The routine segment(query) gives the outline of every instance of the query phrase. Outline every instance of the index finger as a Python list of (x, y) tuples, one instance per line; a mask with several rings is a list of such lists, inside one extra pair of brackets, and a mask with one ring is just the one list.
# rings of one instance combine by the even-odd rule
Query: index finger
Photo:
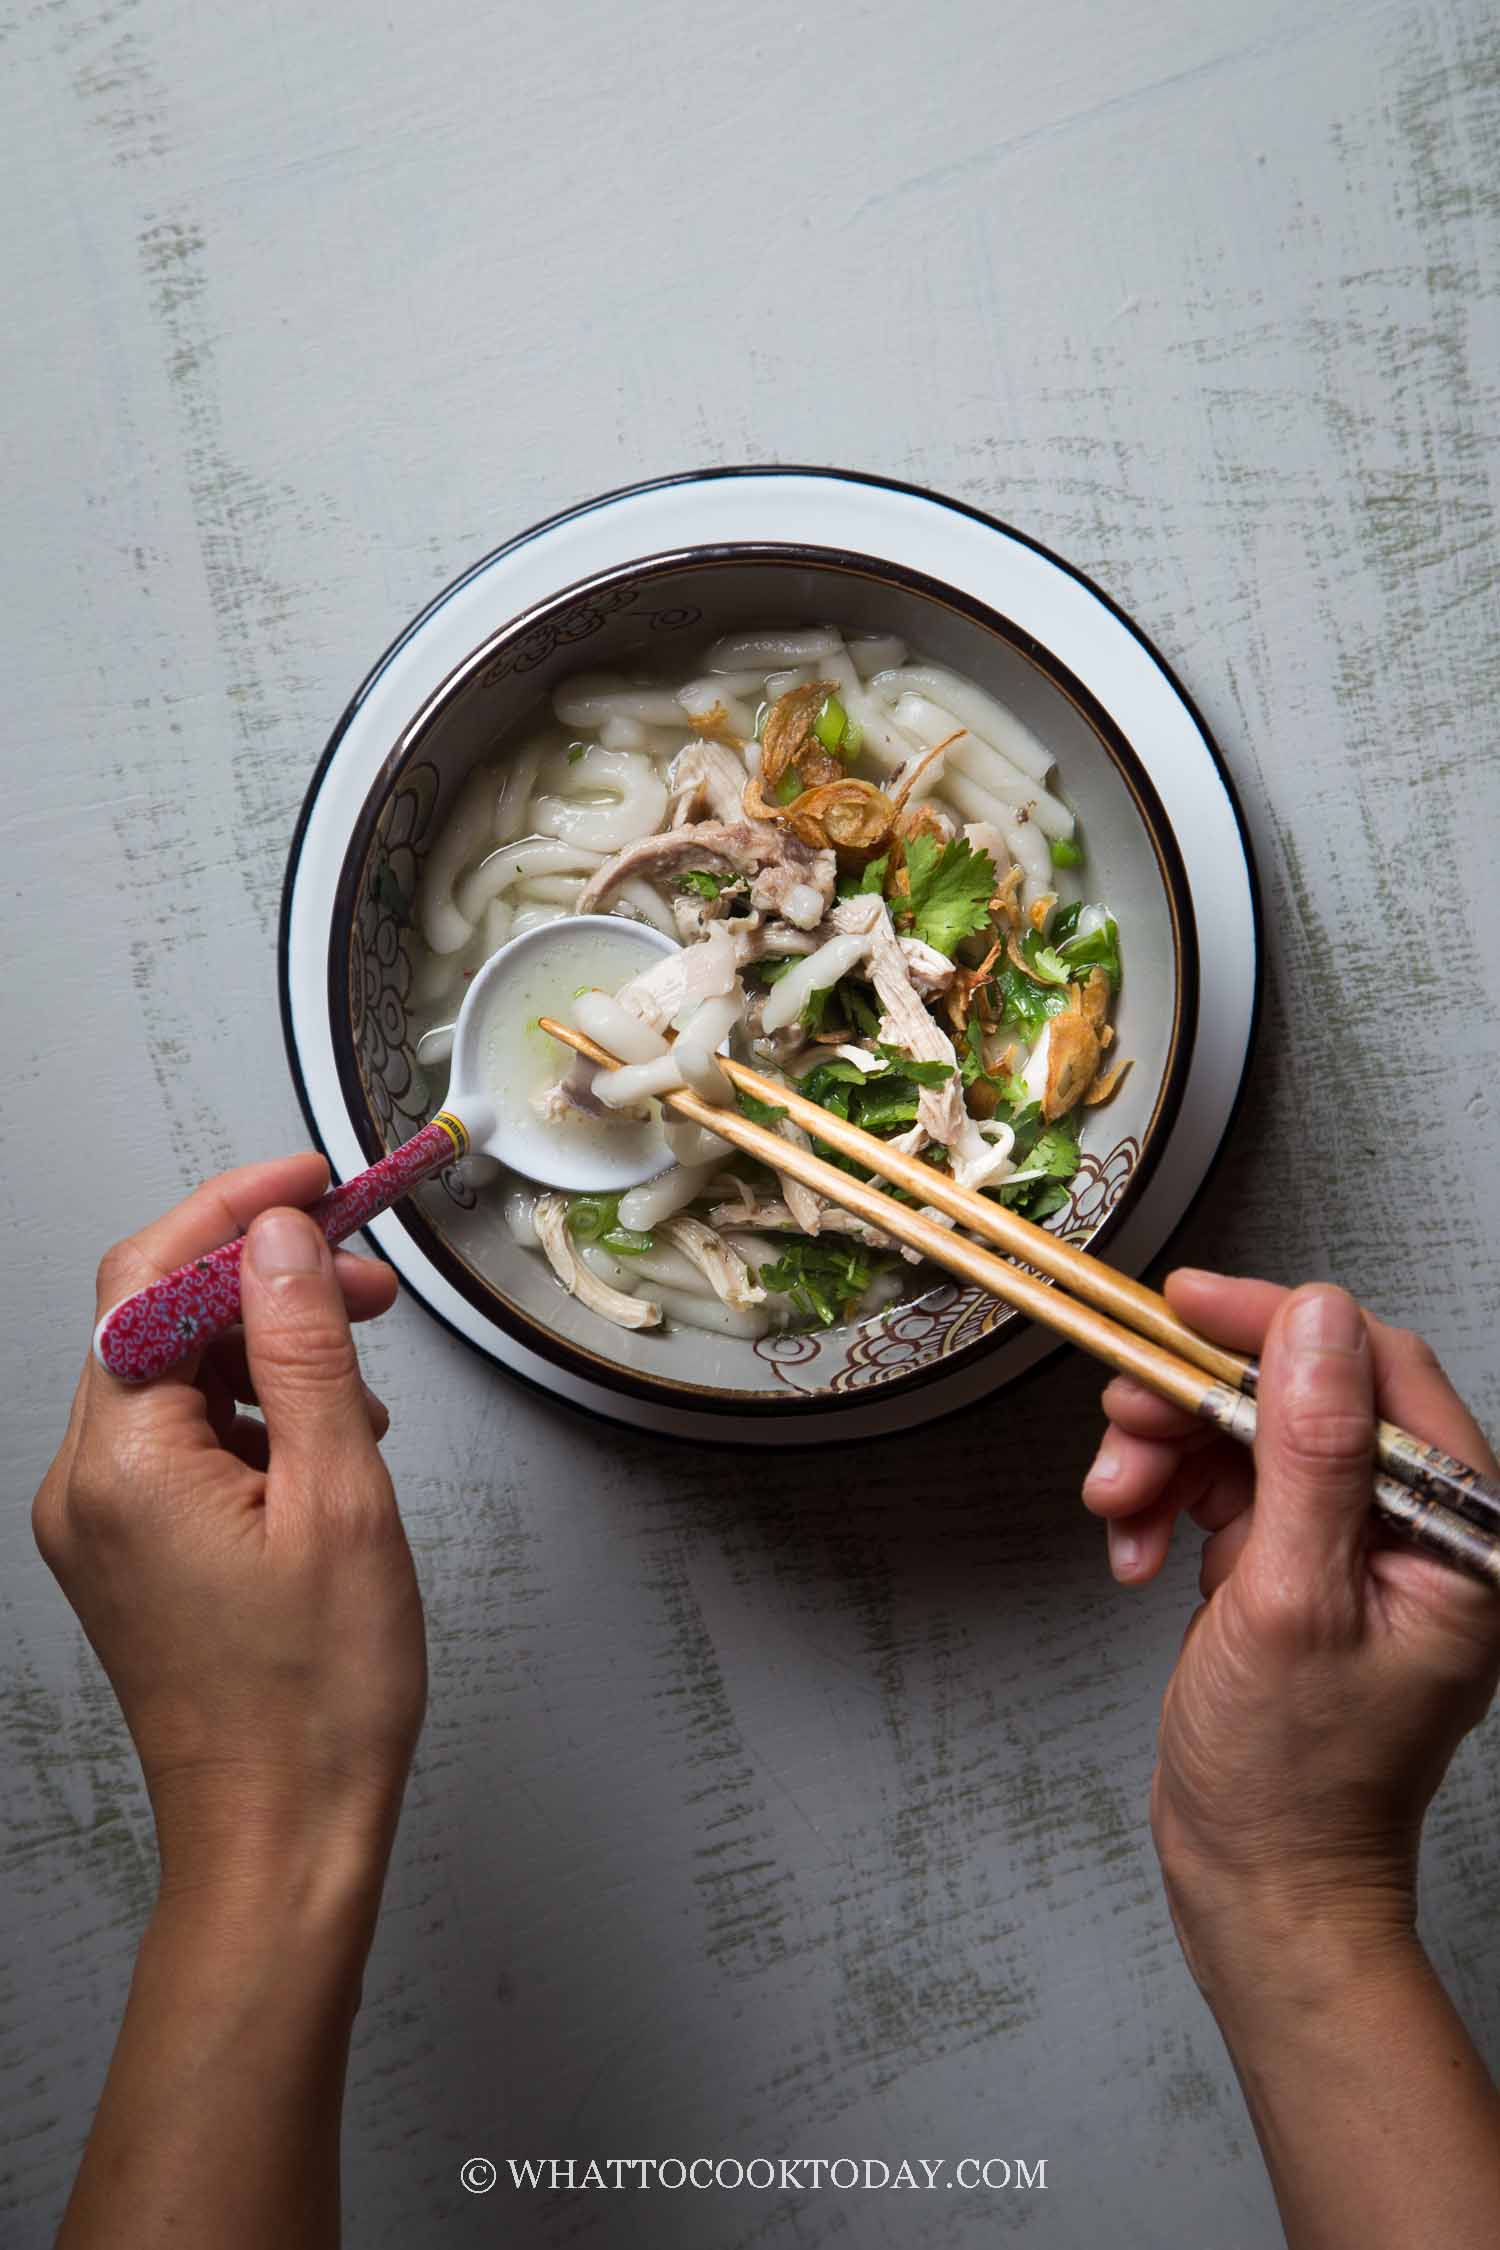
[(175, 1207), (108, 1251), (99, 1267), (95, 1316), (101, 1318), (125, 1297), (240, 1234), (261, 1211), (276, 1206), (304, 1206), (316, 1200), (329, 1183), (327, 1161), (315, 1151), (303, 1151), (230, 1170), (206, 1182)]

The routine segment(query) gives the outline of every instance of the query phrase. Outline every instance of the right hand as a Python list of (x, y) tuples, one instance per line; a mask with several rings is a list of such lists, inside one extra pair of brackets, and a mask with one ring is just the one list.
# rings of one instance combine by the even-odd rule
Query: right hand
[(1414, 1548), (1382, 1539), (1370, 1515), (1375, 1412), (1493, 1475), (1496, 1457), (1421, 1338), (1376, 1322), (1341, 1291), (1317, 1285), (1290, 1292), (1268, 1283), (1182, 1270), (1166, 1283), (1171, 1308), (1187, 1325), (1235, 1350), (1261, 1353), (1258, 1441), (1252, 1458), (1140, 1386), (1117, 1377), (1103, 1394), (1110, 1426), (1085, 1485), (1086, 1505), (1107, 1520), (1115, 1575), (1137, 1585), (1160, 1569), (1178, 1515), (1189, 1514), (1207, 1533), (1199, 1578), (1202, 1595), (1164, 1699), (1152, 1800), (1153, 1826), (1180, 1935), (1205, 1986), (1269, 1959), (1260, 1938), (1328, 1927), (1409, 1934), (1414, 1920), (1417, 1847), (1425, 1811), (1462, 1736), (1485, 1715), (1500, 1676), (1500, 1596)]
[[(138, 1389), (122, 1385), (89, 1358), (66, 1435), (33, 1505), (35, 1535), (112, 1682), (141, 1759), (157, 1822), (164, 1896), (344, 1879), (377, 1891), (425, 1701), (425, 1644), (419, 1591), (390, 1480), (375, 1443), (385, 1413), (361, 1382), (348, 1320), (387, 1310), (395, 1292), (389, 1270), (330, 1249), (304, 1210), (328, 1181), (322, 1158), (304, 1154), (224, 1174), (104, 1259), (97, 1311), (248, 1227), (243, 1267), (243, 1331)], [(265, 1426), (235, 1411), (235, 1399), (259, 1403)]]

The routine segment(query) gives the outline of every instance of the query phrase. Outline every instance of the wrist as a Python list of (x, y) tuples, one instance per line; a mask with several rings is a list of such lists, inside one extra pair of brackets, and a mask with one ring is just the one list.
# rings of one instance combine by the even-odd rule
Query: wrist
[(227, 1928), (251, 1933), (284, 1920), (292, 1929), (373, 1926), (401, 1804), (402, 1781), (360, 1783), (322, 1776), (316, 1781), (290, 1768), (235, 1766), (158, 1771), (149, 1778), (161, 1863), (158, 1912), (184, 1913), (199, 1905)]
[(1206, 2000), (1222, 2023), (1229, 2014), (1336, 2007), (1365, 1981), (1423, 1956), (1416, 1930), (1414, 1889), (1400, 1869), (1316, 1869), (1295, 1863), (1267, 1871), (1208, 1869), (1162, 1854), (1162, 1869), (1173, 1921), (1189, 1967)]
[(365, 1854), (293, 1850), (275, 1865), (258, 1853), (247, 1853), (236, 1867), (196, 1871), (191, 1881), (163, 1880), (142, 1951), (191, 1984), (206, 2008), (294, 2014), (307, 2010), (348, 2024), (358, 2009), (365, 1966), (378, 1916), (385, 1867)]

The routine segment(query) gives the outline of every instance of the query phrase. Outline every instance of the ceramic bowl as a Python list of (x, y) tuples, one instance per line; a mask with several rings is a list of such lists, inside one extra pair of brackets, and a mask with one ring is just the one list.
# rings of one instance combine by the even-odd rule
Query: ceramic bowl
[[(1057, 786), (1077, 812), (1087, 848), (1086, 896), (1106, 899), (1120, 924), (1125, 974), (1116, 1017), (1118, 1048), (1134, 1065), (1111, 1102), (1086, 1116), (1081, 1167), (1068, 1205), (1048, 1223), (1076, 1243), (1104, 1249), (1143, 1191), (1171, 1128), (1188, 1069), (1199, 966), (1192, 900), (1177, 841), (1141, 754), (1082, 681), (1031, 633), (962, 590), (885, 558), (814, 546), (739, 541), (641, 557), (574, 583), (502, 621), (441, 679), (396, 735), (362, 797), (345, 805), (346, 832), (326, 935), (329, 1031), (340, 1090), (361, 1151), (371, 1161), (408, 1136), (439, 1106), (444, 1084), (417, 1065), (407, 1007), (413, 966), (408, 913), (425, 855), (468, 771), (523, 740), (557, 681), (580, 669), (678, 674), (707, 639), (735, 627), (830, 621), (850, 631), (897, 634), (923, 655), (971, 677), (1015, 711), (1057, 758)], [(1022, 1323), (1001, 1304), (925, 1268), (921, 1293), (895, 1315), (826, 1332), (776, 1334), (753, 1344), (678, 1326), (630, 1333), (605, 1322), (562, 1292), (542, 1258), (515, 1245), (501, 1222), (496, 1194), (455, 1168), (392, 1213), (430, 1267), (481, 1319), (541, 1363), (622, 1401), (690, 1404), (695, 1416), (810, 1421), (918, 1391), (999, 1350)]]

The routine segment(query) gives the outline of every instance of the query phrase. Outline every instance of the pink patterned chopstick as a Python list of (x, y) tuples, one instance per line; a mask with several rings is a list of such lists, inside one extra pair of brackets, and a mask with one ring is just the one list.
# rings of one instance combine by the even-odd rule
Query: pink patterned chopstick
[[(106, 1312), (95, 1331), (94, 1352), (104, 1368), (124, 1382), (137, 1384), (157, 1376), (239, 1322), (241, 1306), (240, 1265), (244, 1237), (240, 1236), (156, 1281)], [(443, 1111), (407, 1142), (352, 1179), (327, 1191), (308, 1212), (334, 1246), (435, 1172), (467, 1153), (469, 1132), (456, 1117)]]

